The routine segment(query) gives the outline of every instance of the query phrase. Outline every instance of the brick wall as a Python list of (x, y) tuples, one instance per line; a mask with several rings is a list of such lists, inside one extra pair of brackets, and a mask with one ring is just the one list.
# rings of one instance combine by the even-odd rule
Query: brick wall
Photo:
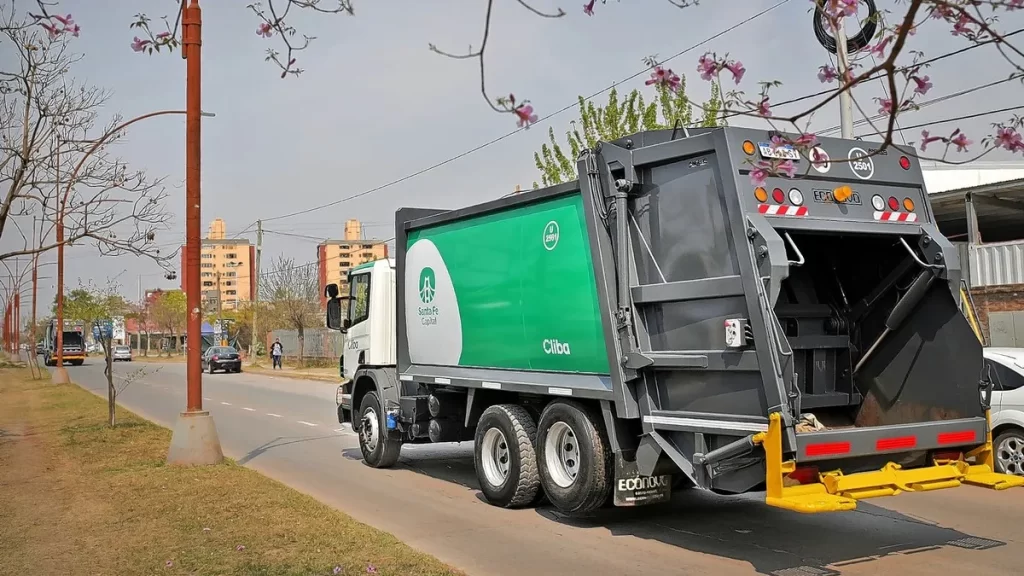
[(1024, 311), (1024, 284), (1013, 284), (1011, 285), (1003, 285), (976, 287), (971, 289), (971, 294), (983, 332), (988, 340), (990, 339), (989, 324), (989, 312), (1003, 312)]

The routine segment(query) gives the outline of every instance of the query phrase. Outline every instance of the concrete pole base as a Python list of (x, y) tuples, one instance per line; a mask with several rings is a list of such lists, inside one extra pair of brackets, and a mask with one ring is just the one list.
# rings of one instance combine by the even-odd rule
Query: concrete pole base
[(69, 375), (65, 367), (61, 366), (57, 366), (53, 371), (51, 377), (53, 383), (58, 384), (69, 384), (71, 383)]
[(213, 418), (208, 411), (181, 412), (174, 428), (167, 459), (167, 463), (171, 465), (190, 466), (212, 465), (221, 463), (224, 458)]

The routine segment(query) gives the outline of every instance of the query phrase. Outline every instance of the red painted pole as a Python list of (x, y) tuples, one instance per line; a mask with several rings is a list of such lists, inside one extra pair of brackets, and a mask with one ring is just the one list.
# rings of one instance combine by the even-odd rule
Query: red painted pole
[(20, 292), (16, 292), (14, 298), (14, 306), (15, 310), (13, 318), (14, 318), (13, 328), (14, 332), (14, 348), (16, 352), (20, 352), (20, 344), (21, 330), (20, 321), (21, 315)]
[(202, 411), (201, 331), (202, 327), (200, 263), (201, 257), (201, 197), (200, 186), (201, 164), (201, 32), (202, 16), (198, 0), (192, 0), (184, 10), (182, 44), (186, 65), (186, 268), (183, 272), (186, 280), (187, 316), (187, 395), (186, 412)]

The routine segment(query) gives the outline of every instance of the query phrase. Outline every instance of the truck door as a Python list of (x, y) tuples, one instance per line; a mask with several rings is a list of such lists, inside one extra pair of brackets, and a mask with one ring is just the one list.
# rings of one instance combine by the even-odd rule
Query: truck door
[(348, 314), (350, 320), (349, 327), (345, 336), (344, 355), (344, 378), (351, 378), (355, 371), (365, 362), (369, 354), (370, 343), (370, 332), (369, 309), (372, 268), (363, 272), (352, 274), (350, 278), (350, 296)]

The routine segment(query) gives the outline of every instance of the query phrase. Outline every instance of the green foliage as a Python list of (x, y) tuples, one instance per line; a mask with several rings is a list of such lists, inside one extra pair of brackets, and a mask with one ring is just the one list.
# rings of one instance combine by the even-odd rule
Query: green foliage
[[(717, 119), (722, 106), (720, 91), (717, 85), (712, 84), (711, 98), (702, 106), (702, 115), (695, 121), (693, 105), (685, 92), (685, 77), (675, 94), (664, 87), (658, 88), (654, 101), (647, 103), (639, 90), (635, 89), (620, 102), (617, 90), (613, 87), (609, 94), (608, 104), (599, 107), (579, 96), (580, 118), (571, 122), (571, 129), (566, 132), (569, 155), (556, 139), (553, 128), (549, 128), (549, 143), (543, 144), (540, 151), (534, 154), (535, 163), (541, 174), (542, 185), (547, 186), (577, 179), (576, 160), (584, 149), (593, 147), (597, 142), (612, 140), (640, 131), (660, 129), (670, 129), (678, 125), (682, 127), (713, 127), (725, 124)], [(538, 183), (534, 182), (534, 188), (538, 188)]]
[(128, 304), (118, 293), (81, 287), (70, 291), (64, 298), (64, 319), (80, 321), (88, 327), (100, 321), (119, 316), (124, 316), (130, 309)]

